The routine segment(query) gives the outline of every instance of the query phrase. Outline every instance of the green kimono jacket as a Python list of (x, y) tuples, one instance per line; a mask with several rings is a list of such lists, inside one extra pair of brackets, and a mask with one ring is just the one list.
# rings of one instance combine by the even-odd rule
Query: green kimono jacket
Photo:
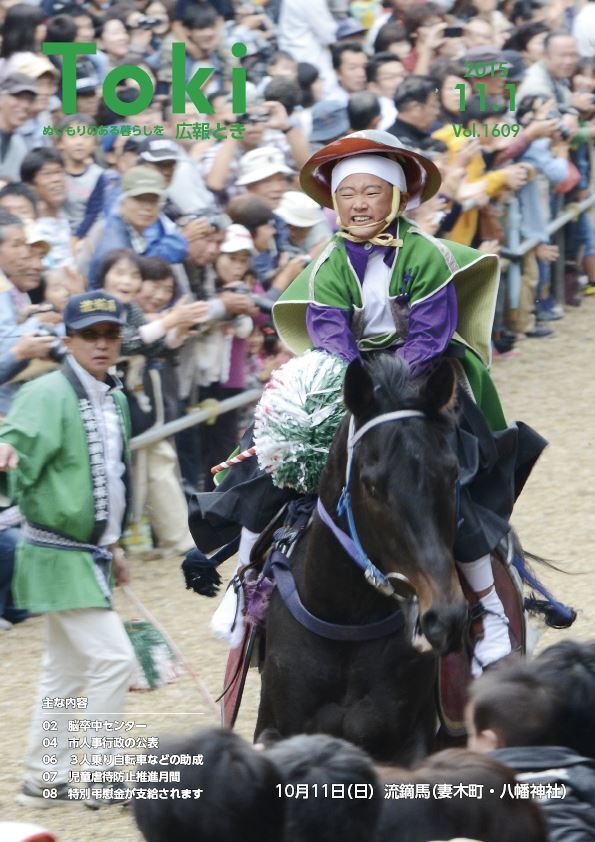
[[(19, 455), (17, 470), (0, 474), (0, 490), (18, 504), (25, 519), (33, 524), (67, 536), (80, 543), (90, 543), (95, 526), (95, 516), (90, 457), (76, 392), (61, 371), (55, 371), (23, 386), (16, 396), (8, 415), (0, 427), (0, 441), (10, 443)], [(85, 551), (49, 549), (22, 541), (17, 548), (13, 593), (16, 604), (33, 612), (40, 612), (87, 608), (104, 608), (109, 606), (97, 582), (92, 555)], [(120, 416), (124, 446), (123, 460), (127, 462), (130, 424), (126, 399), (122, 392), (114, 391), (113, 395)]]
[[(317, 259), (307, 266), (280, 297), (273, 307), (273, 316), (278, 333), (293, 352), (299, 354), (312, 347), (306, 326), (306, 311), (309, 303), (343, 309), (351, 312), (351, 327), (359, 348), (363, 351), (390, 347), (406, 338), (407, 312), (451, 283), (455, 286), (458, 309), (458, 324), (452, 342), (461, 348), (461, 363), (473, 394), (493, 430), (504, 429), (506, 424), (497, 394), (488, 372), (491, 356), (491, 334), (499, 281), (498, 258), (454, 242), (437, 239), (424, 233), (408, 220), (400, 218), (396, 235), (403, 240), (403, 245), (395, 250), (389, 286), (389, 300), (395, 323), (395, 330), (380, 336), (362, 336), (363, 322), (363, 300), (361, 283), (349, 259), (343, 238), (335, 235)], [(400, 299), (405, 293), (407, 300), (404, 311)]]

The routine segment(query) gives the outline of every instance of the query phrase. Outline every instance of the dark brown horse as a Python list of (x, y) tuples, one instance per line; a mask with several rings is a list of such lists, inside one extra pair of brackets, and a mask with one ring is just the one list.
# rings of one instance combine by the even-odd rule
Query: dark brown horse
[[(255, 736), (270, 728), (283, 736), (304, 732), (323, 732), (345, 738), (365, 748), (374, 758), (408, 764), (429, 753), (436, 728), (435, 688), (438, 656), (459, 649), (469, 610), (454, 567), (453, 549), (456, 527), (457, 460), (446, 439), (454, 424), (449, 410), (455, 389), (454, 370), (446, 360), (421, 384), (410, 381), (407, 367), (393, 356), (381, 356), (363, 365), (356, 361), (348, 367), (343, 390), (349, 414), (338, 429), (319, 485), (322, 509), (344, 530), (348, 529), (336, 513), (343, 487), (347, 484), (356, 535), (385, 592), (390, 582), (402, 596), (398, 602), (372, 586), (319, 512), (291, 556), (291, 567), (302, 605), (316, 618), (338, 626), (369, 626), (390, 616), (401, 607), (404, 620), (397, 631), (366, 640), (334, 640), (311, 631), (292, 616), (276, 588), (267, 615), (265, 660), (262, 671), (262, 691)], [(414, 647), (412, 631), (415, 625), (432, 647), (423, 652)], [(345, 481), (349, 451), (351, 468)]]

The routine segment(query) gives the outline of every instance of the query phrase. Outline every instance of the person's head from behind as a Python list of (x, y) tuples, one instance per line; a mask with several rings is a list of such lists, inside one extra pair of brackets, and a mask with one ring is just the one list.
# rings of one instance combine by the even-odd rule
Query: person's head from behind
[(19, 290), (27, 293), (28, 288), (22, 288), (25, 283), (23, 274), (29, 258), (29, 253), (23, 221), (18, 217), (4, 210), (0, 210), (0, 269)]
[(544, 50), (543, 62), (548, 72), (557, 80), (565, 80), (570, 79), (574, 72), (578, 58), (578, 52), (575, 38), (567, 32), (561, 31), (555, 31), (547, 34), (543, 42)]
[(503, 665), (500, 669), (486, 672), (472, 684), (466, 714), (468, 737), (468, 748), (474, 751), (486, 752), (505, 747), (556, 744), (558, 738), (555, 725), (557, 698), (541, 678), (534, 662), (526, 661)]
[(154, 224), (158, 218), (165, 200), (166, 185), (163, 177), (155, 168), (145, 165), (138, 165), (126, 171), (121, 179), (122, 193), (119, 206), (119, 212), (123, 220), (133, 227), (137, 232), (141, 233), (148, 227)]
[(157, 313), (170, 305), (176, 295), (176, 283), (171, 265), (161, 258), (140, 256), (138, 260), (138, 264), (142, 281), (140, 290), (136, 295), (135, 299), (145, 313)]
[(103, 381), (109, 370), (117, 361), (121, 347), (122, 307), (119, 300), (101, 290), (80, 294), (70, 298), (63, 312), (63, 316), (66, 333), (64, 344), (71, 355), (87, 372), (97, 379)]
[[(546, 842), (547, 835), (545, 822), (536, 803), (514, 797), (515, 777), (512, 770), (489, 756), (461, 749), (448, 749), (429, 756), (414, 770), (383, 768), (380, 772), (386, 796), (376, 842), (424, 842), (462, 837), (490, 842)], [(412, 785), (414, 792), (425, 790), (430, 797), (390, 798), (391, 786)], [(436, 797), (435, 792), (440, 788), (451, 796)]]
[(372, 60), (368, 63), (366, 70), (368, 83), (368, 90), (380, 96), (386, 97), (392, 101), (397, 89), (404, 79), (406, 75), (405, 68), (399, 59), (391, 52), (385, 52), (374, 56)]
[(23, 160), (20, 171), (21, 180), (34, 189), (40, 202), (52, 211), (58, 210), (66, 200), (67, 188), (66, 176), (62, 157), (57, 150), (49, 147), (42, 147), (28, 153)]
[(264, 92), (265, 100), (279, 102), (283, 105), (288, 115), (291, 116), (295, 109), (300, 104), (301, 98), (301, 89), (295, 76), (283, 75), (276, 75), (267, 85)]
[(363, 90), (366, 85), (366, 67), (368, 59), (364, 49), (360, 43), (347, 41), (336, 44), (332, 50), (332, 60), (337, 79), (341, 87), (349, 94)]
[(378, 96), (370, 91), (361, 91), (350, 95), (347, 106), (347, 112), (351, 129), (357, 131), (377, 128), (381, 117), (381, 108)]
[(595, 642), (569, 641), (554, 644), (539, 654), (535, 662), (540, 678), (552, 693), (556, 692), (558, 698), (556, 724), (559, 744), (571, 749), (582, 755), (595, 759)]
[(237, 284), (243, 281), (249, 269), (251, 256), (255, 250), (252, 237), (247, 228), (238, 224), (233, 224), (227, 228), (223, 242), (220, 249), (220, 253), (215, 263), (218, 279), (222, 286)]
[(29, 187), (21, 182), (10, 182), (0, 190), (0, 208), (1, 208), (18, 217), (24, 222), (35, 220), (37, 213), (37, 198), (33, 190)]
[(108, 293), (116, 298), (123, 304), (129, 304), (140, 291), (142, 280), (138, 256), (130, 249), (113, 249), (105, 255), (99, 268), (97, 281), (99, 286)]
[[(236, 734), (228, 730), (208, 729), (190, 736), (160, 741), (160, 752), (202, 758), (202, 762), (191, 765), (170, 765), (160, 769), (179, 773), (180, 781), (151, 784), (151, 788), (167, 793), (165, 799), (134, 799), (134, 813), (137, 824), (147, 842), (189, 842), (194, 839), (203, 842), (231, 842), (236, 839), (245, 842), (279, 842), (282, 836), (284, 801), (277, 793), (279, 776), (272, 762), (261, 752), (257, 751)], [(186, 799), (168, 797), (173, 788), (186, 789), (192, 792), (200, 790), (200, 796)]]
[(305, 108), (310, 108), (316, 102), (320, 101), (324, 94), (324, 86), (321, 78), (319, 69), (312, 64), (307, 62), (300, 62), (297, 66), (297, 79), (301, 92), (301, 105)]
[[(372, 760), (363, 750), (341, 739), (319, 734), (297, 736), (282, 741), (266, 749), (265, 753), (277, 767), (284, 787), (286, 811), (284, 842), (331, 842), (339, 839), (343, 842), (367, 842), (374, 838), (374, 832), (379, 819), (382, 803), (377, 786), (378, 781)], [(289, 797), (287, 793), (304, 784), (311, 794), (317, 786), (317, 796), (306, 798)], [(349, 784), (361, 794), (361, 798), (333, 797), (333, 793), (344, 791), (347, 797)]]
[(228, 213), (232, 220), (248, 229), (253, 239), (254, 245), (257, 251), (265, 251), (270, 249), (275, 232), (275, 227), (273, 223), (273, 212), (268, 202), (258, 196), (250, 193), (246, 193), (231, 200), (228, 207)]

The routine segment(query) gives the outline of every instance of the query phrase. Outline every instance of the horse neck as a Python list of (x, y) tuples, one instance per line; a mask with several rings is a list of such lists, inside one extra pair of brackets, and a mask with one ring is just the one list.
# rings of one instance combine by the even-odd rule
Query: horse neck
[[(395, 610), (395, 603), (381, 595), (368, 584), (361, 570), (341, 546), (331, 531), (316, 514), (311, 528), (303, 566), (303, 576), (300, 587), (304, 604), (316, 615), (331, 622), (355, 623), (383, 616)], [(320, 483), (320, 498), (326, 510), (334, 520), (338, 501), (344, 484), (347, 454), (348, 423), (345, 419), (334, 439)]]

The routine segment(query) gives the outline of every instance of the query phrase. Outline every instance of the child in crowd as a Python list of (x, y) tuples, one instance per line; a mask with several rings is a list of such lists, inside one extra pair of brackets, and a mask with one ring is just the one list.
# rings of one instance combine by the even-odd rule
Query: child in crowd
[(94, 162), (94, 156), (97, 146), (97, 137), (88, 133), (89, 128), (97, 128), (94, 119), (85, 114), (75, 114), (65, 119), (60, 126), (62, 133), (56, 145), (62, 155), (66, 175), (67, 191), (67, 199), (65, 206), (72, 234), (76, 233), (84, 217), (88, 200), (104, 170)]
[(515, 770), (519, 784), (544, 786), (544, 795), (539, 800), (548, 824), (549, 842), (585, 841), (595, 839), (595, 643), (566, 641), (547, 648), (534, 661), (512, 662), (485, 674), (472, 685), (467, 713), (469, 747), (476, 751), (490, 753), (494, 758)]

